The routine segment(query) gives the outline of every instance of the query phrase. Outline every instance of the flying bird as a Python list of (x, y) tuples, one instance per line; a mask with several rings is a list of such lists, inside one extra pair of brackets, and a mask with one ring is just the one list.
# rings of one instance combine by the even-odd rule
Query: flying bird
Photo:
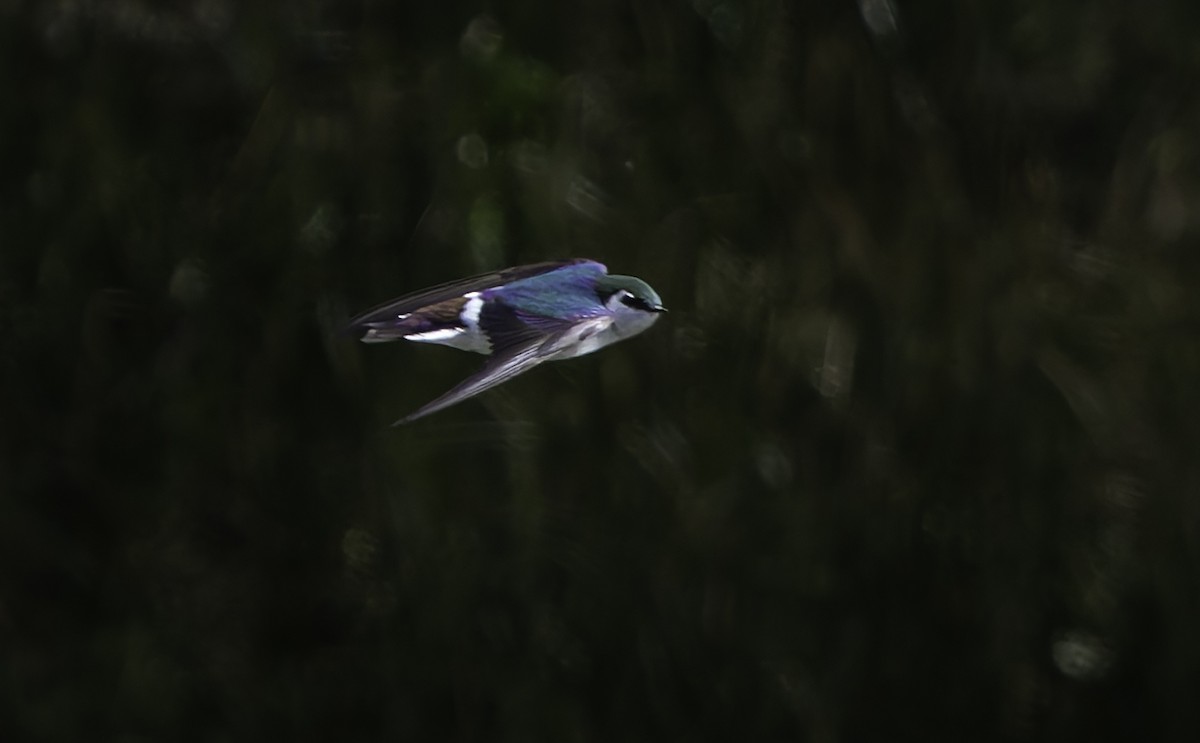
[(480, 371), (393, 425), (401, 425), (446, 408), (488, 390), (546, 361), (578, 357), (640, 333), (652, 326), (665, 309), (658, 294), (647, 283), (635, 277), (609, 274), (605, 265), (588, 259), (571, 259), (513, 267), (436, 286), (397, 298), (365, 312), (350, 320), (350, 329), (365, 344), (402, 340), (445, 345), (490, 356)]

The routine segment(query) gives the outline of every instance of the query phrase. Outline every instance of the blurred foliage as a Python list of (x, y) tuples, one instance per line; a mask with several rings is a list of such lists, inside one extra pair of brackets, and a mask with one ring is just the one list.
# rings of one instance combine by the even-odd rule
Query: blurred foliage
[[(234, 3), (229, 0), (0, 0), (0, 421), (0, 732), (6, 740), (1188, 740), (1200, 726), (1200, 459), (1200, 99), (1199, 6), (1191, 0), (1115, 3), (720, 0)], [(398, 345), (362, 349), (336, 334), (350, 312), (412, 289), (490, 268), (570, 255), (593, 257), (652, 282), (673, 312), (649, 333), (596, 356), (544, 367), (486, 396), (400, 430), (386, 424), (445, 390), (479, 362), (455, 351)]]

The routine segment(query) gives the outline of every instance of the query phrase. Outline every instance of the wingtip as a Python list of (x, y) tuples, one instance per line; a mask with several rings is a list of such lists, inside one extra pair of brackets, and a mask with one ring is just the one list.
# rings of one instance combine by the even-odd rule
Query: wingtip
[(398, 428), (404, 426), (428, 415), (436, 411), (427, 406), (425, 406), (409, 414), (398, 419), (389, 426), (392, 428)]

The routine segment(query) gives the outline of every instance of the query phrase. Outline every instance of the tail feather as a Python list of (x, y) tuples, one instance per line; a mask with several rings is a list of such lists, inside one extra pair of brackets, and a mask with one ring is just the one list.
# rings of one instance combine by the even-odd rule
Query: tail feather
[(389, 342), (414, 336), (423, 336), (445, 332), (453, 332), (462, 328), (460, 324), (414, 314), (407, 317), (380, 321), (361, 322), (349, 325), (348, 332), (362, 342), (369, 343)]
[(349, 331), (364, 342), (386, 342), (408, 337), (434, 334), (444, 331), (452, 333), (462, 328), (461, 310), (468, 300), (464, 297), (457, 297), (404, 313), (394, 312), (395, 303), (370, 310), (351, 320)]

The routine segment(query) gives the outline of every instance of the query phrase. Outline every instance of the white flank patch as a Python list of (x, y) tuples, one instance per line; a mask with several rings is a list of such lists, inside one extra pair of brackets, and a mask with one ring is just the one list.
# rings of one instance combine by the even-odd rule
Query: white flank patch
[(460, 317), (465, 325), (472, 331), (478, 331), (478, 323), (483, 305), (483, 301), (480, 297), (480, 292), (472, 292), (462, 295), (468, 300), (460, 314)]
[(471, 292), (464, 295), (468, 300), (459, 314), (464, 326), (464, 334), (457, 346), (462, 349), (489, 355), (492, 351), (490, 342), (486, 334), (479, 328), (479, 321), (484, 304), (484, 300), (480, 297), (480, 292)]
[(486, 335), (480, 331), (478, 323), (484, 302), (479, 292), (472, 292), (464, 295), (468, 300), (460, 313), (461, 327), (444, 329), (405, 336), (407, 340), (418, 342), (441, 344), (468, 351), (486, 354), (490, 354), (491, 348)]
[(456, 345), (456, 342), (466, 331), (460, 328), (451, 328), (404, 336), (406, 340), (417, 342)]

